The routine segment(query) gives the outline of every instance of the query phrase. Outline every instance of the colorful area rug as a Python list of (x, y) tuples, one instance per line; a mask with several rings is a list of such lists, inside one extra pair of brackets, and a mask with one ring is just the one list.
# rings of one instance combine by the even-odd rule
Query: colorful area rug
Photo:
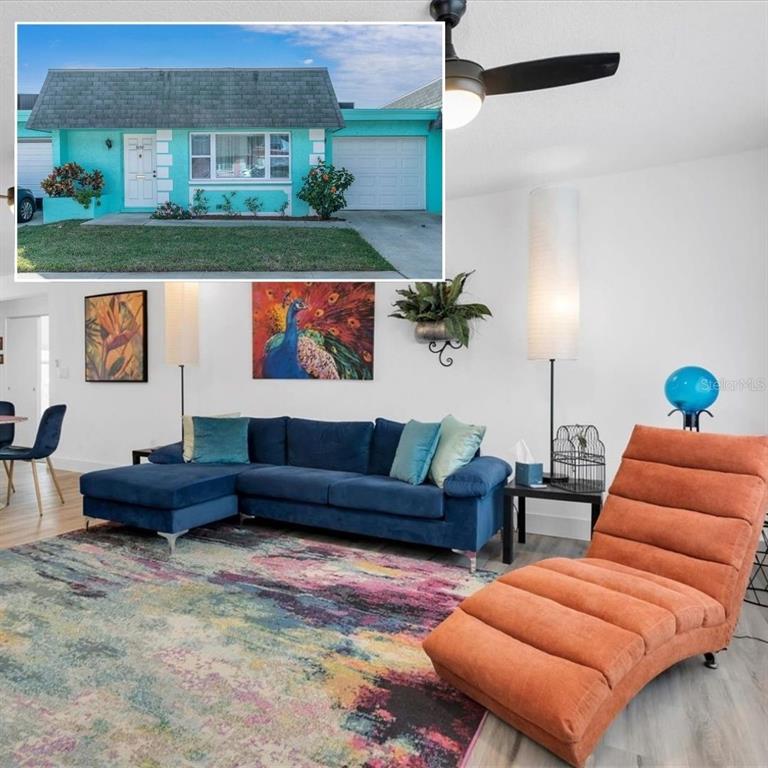
[(0, 766), (111, 768), (264, 768), (318, 766), (354, 768), (452, 768), (460, 764), (480, 722), (483, 709), (438, 680), (419, 642), (466, 595), (478, 589), (491, 575), (470, 576), (467, 569), (414, 558), (386, 555), (258, 528), (220, 527), (200, 530), (182, 539), (172, 559), (161, 539), (125, 529), (95, 529), (0, 552)]

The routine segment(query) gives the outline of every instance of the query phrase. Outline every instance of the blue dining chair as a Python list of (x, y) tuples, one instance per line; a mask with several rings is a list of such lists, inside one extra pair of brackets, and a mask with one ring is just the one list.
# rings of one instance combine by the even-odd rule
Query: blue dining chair
[[(0, 449), (13, 444), (15, 433), (15, 425), (12, 423), (8, 424), (0, 424)], [(0, 416), (15, 416), (15, 407), (13, 403), (6, 401), (0, 401)], [(3, 461), (3, 465), (7, 477), (10, 483), (10, 472), (7, 460)], [(16, 489), (11, 487), (12, 491)]]
[(13, 479), (15, 461), (25, 461), (30, 463), (32, 470), (39, 514), (42, 517), (43, 511), (36, 465), (36, 460), (45, 459), (62, 505), (65, 501), (54, 470), (50, 457), (57, 449), (60, 438), (63, 420), (66, 410), (66, 405), (55, 405), (46, 409), (41, 418), (34, 444), (31, 448), (10, 445), (0, 449), (0, 461), (10, 463), (6, 501), (6, 505), (10, 503), (10, 499)]

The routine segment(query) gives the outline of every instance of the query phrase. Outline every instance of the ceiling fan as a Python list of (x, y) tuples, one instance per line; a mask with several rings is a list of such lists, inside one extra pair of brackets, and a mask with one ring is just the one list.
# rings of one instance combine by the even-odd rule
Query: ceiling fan
[(614, 75), (618, 68), (620, 57), (619, 52), (573, 55), (516, 63), (490, 69), (485, 69), (476, 62), (458, 57), (452, 42), (452, 32), (466, 11), (466, 0), (430, 0), (430, 11), (432, 18), (445, 24), (446, 43), (444, 125), (449, 129), (462, 127), (475, 118), (481, 109), (485, 96), (498, 95), (543, 89), (593, 80)]

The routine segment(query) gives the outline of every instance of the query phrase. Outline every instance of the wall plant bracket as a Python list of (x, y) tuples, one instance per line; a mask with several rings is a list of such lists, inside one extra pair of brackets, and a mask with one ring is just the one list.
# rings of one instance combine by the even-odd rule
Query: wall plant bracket
[(449, 339), (441, 342), (435, 341), (431, 341), (429, 344), (429, 350), (438, 355), (439, 364), (444, 367), (449, 367), (453, 365), (454, 361), (453, 357), (446, 355), (444, 359), (443, 355), (448, 348), (455, 350), (461, 348), (462, 344), (457, 341)]
[(453, 278), (441, 283), (418, 282), (408, 288), (396, 291), (401, 298), (394, 302), (393, 306), (397, 311), (389, 316), (415, 322), (415, 336), (418, 341), (427, 343), (431, 352), (437, 355), (442, 367), (452, 367), (454, 360), (446, 351), (469, 346), (470, 332), (470, 321), (482, 319), (493, 314), (486, 305), (477, 303), (463, 304), (458, 302), (468, 278), (472, 273), (460, 273)]

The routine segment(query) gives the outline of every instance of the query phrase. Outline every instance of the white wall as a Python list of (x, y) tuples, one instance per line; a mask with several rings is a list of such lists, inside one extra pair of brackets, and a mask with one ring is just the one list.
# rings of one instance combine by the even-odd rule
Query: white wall
[[(724, 391), (714, 407), (715, 420), (704, 418), (705, 430), (741, 433), (768, 432), (768, 225), (768, 150), (574, 182), (581, 192), (582, 324), (580, 360), (557, 364), (557, 423), (590, 422), (598, 425), (607, 447), (610, 476), (634, 423), (679, 427), (679, 418), (667, 419), (663, 387), (666, 376), (679, 365), (699, 363), (729, 381), (762, 381), (763, 390)], [(537, 455), (545, 457), (548, 431), (548, 363), (526, 360), (527, 190), (448, 201), (447, 230), (449, 272), (476, 268), (469, 286), (474, 297), (489, 304), (495, 317), (480, 325), (469, 350), (456, 351), (454, 367), (442, 369), (433, 355), (413, 340), (410, 323), (388, 318), (396, 284), (377, 287), (375, 378), (373, 382), (272, 382), (251, 380), (250, 284), (211, 283), (201, 286), (201, 366), (187, 370), (188, 411), (203, 414), (238, 410), (249, 415), (288, 415), (328, 419), (412, 418), (435, 421), (450, 411), (460, 419), (489, 425), (484, 452), (509, 458), (512, 445), (523, 436)], [(131, 448), (172, 441), (179, 431), (178, 371), (163, 363), (163, 293), (161, 284), (99, 284), (56, 285), (49, 290), (52, 356), (70, 375), (52, 381), (52, 401), (69, 404), (58, 464), (78, 468), (128, 463)], [(86, 384), (83, 380), (82, 296), (131, 287), (149, 287), (149, 384)], [(531, 530), (584, 537), (588, 534), (587, 508), (531, 504)]]

